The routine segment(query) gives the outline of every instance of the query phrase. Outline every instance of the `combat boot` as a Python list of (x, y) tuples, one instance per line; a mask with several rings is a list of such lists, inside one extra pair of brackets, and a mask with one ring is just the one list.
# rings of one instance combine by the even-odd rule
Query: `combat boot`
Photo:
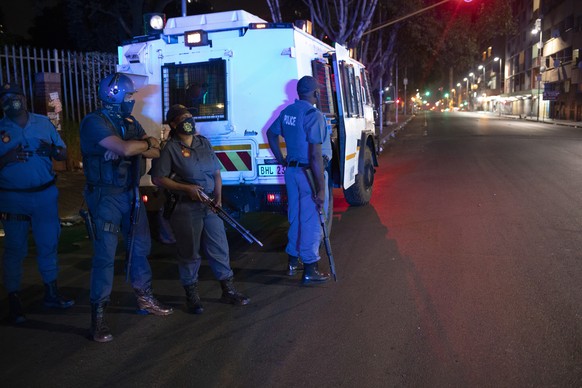
[(173, 313), (173, 309), (171, 307), (163, 305), (162, 303), (157, 300), (153, 294), (152, 289), (148, 287), (148, 288), (142, 290), (134, 289), (137, 298), (138, 310), (138, 314), (146, 315), (151, 314), (161, 316), (169, 315)]
[(70, 300), (65, 298), (60, 294), (58, 289), (56, 280), (51, 282), (44, 284), (45, 288), (44, 305), (45, 307), (62, 309), (71, 308), (74, 304), (74, 300)]
[(288, 255), (288, 262), (287, 275), (290, 276), (294, 276), (296, 275), (298, 271), (303, 270), (303, 264), (297, 256)]
[(186, 294), (186, 304), (188, 312), (192, 314), (202, 314), (204, 310), (201, 301), (198, 290), (198, 283), (196, 282), (192, 284), (184, 287)]
[(302, 284), (319, 283), (327, 282), (330, 278), (328, 274), (325, 274), (318, 271), (318, 266), (317, 261), (313, 263), (304, 263), (304, 270), (302, 278)]
[(8, 294), (9, 310), (9, 315), (8, 319), (11, 324), (20, 324), (25, 322), (26, 318), (23, 312), (21, 301), (17, 292), (13, 292)]
[(222, 290), (222, 295), (220, 301), (224, 303), (232, 304), (237, 305), (246, 305), (250, 303), (250, 299), (236, 290), (233, 283), (233, 277), (225, 280), (221, 280), (220, 282)]
[(104, 313), (107, 303), (105, 302), (98, 303), (91, 303), (91, 326), (90, 333), (93, 340), (97, 342), (103, 343), (112, 341), (113, 337), (111, 333), (109, 328), (105, 322), (104, 317)]

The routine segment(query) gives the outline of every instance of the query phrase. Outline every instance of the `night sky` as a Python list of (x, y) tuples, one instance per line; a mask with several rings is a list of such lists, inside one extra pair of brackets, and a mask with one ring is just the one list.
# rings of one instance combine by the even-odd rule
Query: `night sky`
[[(17, 35), (29, 38), (28, 29), (31, 27), (34, 16), (40, 13), (40, 9), (34, 9), (32, 0), (1, 0), (0, 7), (4, 15), (4, 31), (11, 32)], [(214, 0), (212, 3), (217, 13), (222, 11), (242, 9), (270, 21), (271, 20), (270, 13), (266, 0)], [(55, 3), (59, 0), (54, 0)]]

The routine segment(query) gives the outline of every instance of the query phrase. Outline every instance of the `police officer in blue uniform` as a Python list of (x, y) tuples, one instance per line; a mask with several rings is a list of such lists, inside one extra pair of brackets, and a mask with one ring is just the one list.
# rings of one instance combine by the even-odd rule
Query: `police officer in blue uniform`
[[(319, 84), (314, 77), (304, 76), (297, 83), (298, 100), (283, 110), (267, 131), (267, 136), (270, 147), (279, 164), (286, 165), (285, 177), (288, 199), (288, 218), (290, 224), (286, 249), (288, 256), (288, 275), (294, 276), (301, 265), (299, 258), (303, 262), (304, 268), (302, 284), (319, 283), (329, 280), (329, 275), (319, 272), (317, 263), (320, 259), (319, 248), (322, 237), (322, 230), (319, 218), (319, 210), (325, 209), (328, 188), (325, 167), (332, 155), (330, 135), (327, 129), (324, 115), (315, 107), (319, 94)], [(314, 175), (316, 186), (316, 195), (312, 192), (304, 170), (309, 167)], [(279, 135), (285, 139), (287, 154), (285, 159), (280, 148)]]
[(141, 157), (158, 158), (160, 153), (158, 140), (147, 136), (143, 128), (131, 114), (135, 102), (133, 96), (136, 91), (133, 81), (125, 74), (115, 73), (104, 78), (99, 85), (98, 97), (102, 102), (103, 108), (86, 116), (82, 122), (80, 131), (84, 173), (86, 177), (86, 186), (84, 194), (94, 224), (95, 236), (93, 243), (94, 253), (92, 261), (90, 296), (92, 317), (91, 328), (91, 337), (98, 342), (109, 342), (114, 338), (104, 320), (104, 311), (110, 299), (114, 275), (114, 261), (118, 238), (118, 233), (122, 232), (126, 243), (132, 227), (133, 243), (134, 248), (130, 260), (129, 278), (136, 295), (139, 312), (143, 314), (168, 315), (173, 312), (172, 308), (163, 305), (154, 297), (151, 286), (152, 274), (147, 258), (151, 247), (150, 231), (144, 206), (139, 206), (138, 222), (132, 225), (130, 221), (135, 197), (135, 189), (139, 182), (139, 169), (136, 165)]
[(60, 231), (60, 223), (58, 215), (58, 190), (55, 184), (56, 177), (53, 171), (51, 158), (58, 160), (66, 160), (66, 147), (54, 126), (47, 117), (28, 112), (26, 106), (26, 98), (21, 88), (14, 84), (5, 84), (0, 89), (0, 101), (4, 115), (0, 123), (0, 217), (5, 233), (5, 249), (3, 257), (4, 285), (8, 292), (9, 302), (9, 321), (16, 324), (26, 321), (19, 296), (22, 273), (22, 262), (27, 254), (28, 244), (28, 233), (31, 226), (37, 250), (38, 268), (45, 286), (44, 306), (64, 309), (71, 307), (75, 302), (61, 296), (57, 288), (58, 261), (57, 248)]
[(221, 166), (208, 139), (196, 133), (194, 120), (191, 114), (184, 105), (174, 105), (167, 111), (166, 120), (172, 129), (169, 139), (162, 149), (160, 158), (155, 162), (150, 173), (155, 184), (173, 192), (179, 198), (170, 220), (176, 240), (180, 280), (185, 290), (188, 312), (200, 315), (203, 311), (198, 290), (198, 273), (201, 262), (201, 247), (215, 276), (220, 282), (222, 290), (221, 302), (237, 305), (247, 305), (251, 300), (236, 290), (233, 283), (233, 272), (230, 266), (229, 251), (223, 220), (201, 201), (198, 193), (200, 189), (215, 200), (216, 205), (221, 206), (222, 182), (220, 171)]

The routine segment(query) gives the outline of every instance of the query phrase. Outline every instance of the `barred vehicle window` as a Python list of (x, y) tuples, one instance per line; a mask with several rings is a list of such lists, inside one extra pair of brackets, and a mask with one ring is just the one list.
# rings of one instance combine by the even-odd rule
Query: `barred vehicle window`
[(210, 61), (183, 65), (167, 65), (162, 68), (162, 79), (164, 116), (171, 105), (181, 104), (187, 107), (192, 114), (196, 121), (213, 121), (226, 120), (228, 115), (227, 108), (226, 83), (226, 61), (222, 59), (215, 59)]
[(323, 63), (318, 60), (312, 60), (312, 71), (314, 76), (322, 87), (320, 90), (320, 96), (316, 107), (325, 114), (335, 115), (335, 110), (331, 78), (331, 65)]

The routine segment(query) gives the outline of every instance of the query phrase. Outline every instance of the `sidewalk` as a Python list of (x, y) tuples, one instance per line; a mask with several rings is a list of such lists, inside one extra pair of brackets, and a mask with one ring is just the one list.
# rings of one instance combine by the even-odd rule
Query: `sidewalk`
[(499, 115), (499, 113), (487, 111), (480, 111), (479, 113), (487, 114), (488, 115), (503, 118), (509, 118), (519, 120), (538, 122), (542, 123), (559, 125), (564, 126), (568, 126), (576, 128), (582, 128), (582, 121), (563, 120), (546, 118), (534, 116), (523, 115), (503, 114)]
[(378, 146), (380, 154), (384, 148), (384, 144), (390, 140), (395, 138), (398, 133), (416, 116), (414, 115), (400, 115), (398, 121), (399, 122), (389, 122), (384, 125), (382, 129), (382, 133), (380, 133), (380, 127), (376, 124), (376, 136), (378, 140)]

